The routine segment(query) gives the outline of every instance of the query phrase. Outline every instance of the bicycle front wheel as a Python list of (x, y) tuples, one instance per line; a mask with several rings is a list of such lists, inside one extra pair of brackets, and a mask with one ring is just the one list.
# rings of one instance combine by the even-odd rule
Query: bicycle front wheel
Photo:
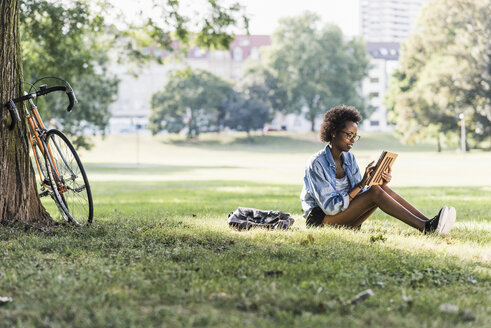
[(60, 194), (65, 206), (67, 214), (70, 220), (76, 224), (91, 223), (93, 218), (93, 204), (91, 191), (87, 176), (81, 161), (74, 147), (65, 135), (60, 130), (52, 129), (47, 132), (46, 137), (46, 143), (48, 147), (48, 154), (53, 160), (55, 175), (55, 180), (58, 180)]

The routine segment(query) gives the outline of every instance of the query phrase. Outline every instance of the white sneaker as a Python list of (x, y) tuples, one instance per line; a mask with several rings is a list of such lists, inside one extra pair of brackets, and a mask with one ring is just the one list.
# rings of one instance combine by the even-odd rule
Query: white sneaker
[(454, 225), (456, 221), (456, 209), (453, 207), (449, 206), (448, 209), (448, 214), (449, 218), (448, 220), (450, 227), (448, 230), (449, 231)]
[(446, 235), (451, 229), (455, 223), (456, 219), (456, 212), (455, 208), (451, 207), (444, 206), (440, 215), (438, 225), (435, 232), (442, 235)]

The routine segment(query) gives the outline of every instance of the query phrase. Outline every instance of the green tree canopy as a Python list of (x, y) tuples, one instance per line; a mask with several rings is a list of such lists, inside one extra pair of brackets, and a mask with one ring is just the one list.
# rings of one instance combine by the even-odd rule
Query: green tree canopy
[(455, 133), (459, 131), (459, 114), (464, 113), (467, 119), (467, 130), (475, 144), (490, 138), (491, 134), (491, 8), (489, 0), (436, 0), (428, 3), (423, 9), (414, 33), (403, 46), (403, 51), (400, 59), (401, 67), (395, 73), (389, 96), (389, 103), (398, 127), (406, 140), (415, 140), (428, 134)]
[(263, 63), (255, 61), (248, 61), (244, 70), (244, 74), (243, 83), (250, 97), (262, 102), (268, 106), (270, 110), (270, 116), (274, 112), (281, 112), (285, 113), (289, 111), (290, 105), (287, 90), (286, 90), (280, 86), (279, 81), (275, 76), (273, 71)]
[[(123, 58), (146, 59), (153, 57), (141, 51), (144, 47), (153, 46), (172, 52), (185, 53), (191, 45), (211, 49), (228, 49), (234, 38), (231, 28), (242, 28), (247, 32), (249, 20), (239, 2), (220, 0), (147, 0), (153, 3), (151, 13), (141, 13), (138, 20), (130, 20), (123, 16), (119, 23), (112, 26), (115, 42), (119, 50), (124, 54)], [(142, 15), (149, 15), (148, 17)]]
[(174, 72), (168, 76), (168, 80), (162, 91), (158, 92), (152, 96), (151, 103), (152, 112), (150, 118), (150, 130), (155, 134), (161, 131), (166, 131), (172, 133), (178, 133), (187, 128), (187, 132), (188, 138), (197, 137), (202, 131), (218, 131), (222, 123), (224, 116), (224, 105), (227, 98), (231, 94), (232, 89), (230, 84), (209, 72), (204, 70), (194, 70), (188, 69)]
[(367, 75), (369, 59), (363, 41), (356, 39), (346, 40), (341, 31), (337, 26), (329, 24), (322, 26), (319, 16), (310, 12), (306, 12), (300, 16), (282, 19), (278, 28), (273, 34), (272, 47), (265, 53), (263, 70), (255, 70), (262, 74), (267, 88), (271, 90), (270, 95), (270, 101), (275, 110), (287, 112), (299, 112), (304, 110), (305, 118), (310, 121), (312, 130), (314, 130), (315, 119), (330, 108), (343, 103), (356, 106), (366, 117), (367, 113), (360, 92), (362, 78)]
[(248, 138), (251, 139), (250, 135), (250, 131), (264, 128), (265, 123), (269, 121), (270, 117), (270, 109), (267, 104), (255, 97), (255, 92), (257, 92), (258, 88), (252, 85), (251, 87), (242, 92), (234, 92), (229, 96), (224, 105), (225, 112), (224, 125), (234, 130), (247, 132)]

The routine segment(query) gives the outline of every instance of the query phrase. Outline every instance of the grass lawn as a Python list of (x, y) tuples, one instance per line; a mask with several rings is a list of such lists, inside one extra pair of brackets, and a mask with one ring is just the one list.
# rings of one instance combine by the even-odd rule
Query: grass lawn
[[(0, 301), (0, 327), (270, 327), (274, 326), (337, 327), (367, 326), (372, 327), (486, 327), (491, 319), (490, 273), (491, 189), (486, 180), (473, 180), (466, 187), (458, 184), (441, 188), (427, 175), (424, 188), (402, 183), (393, 187), (428, 216), (434, 216), (441, 205), (448, 204), (457, 208), (458, 218), (456, 226), (448, 236), (424, 235), (378, 211), (357, 231), (333, 228), (307, 229), (301, 214), (299, 200), (300, 182), (290, 183), (291, 177), (282, 175), (297, 171), (297, 161), (304, 160), (320, 145), (297, 137), (293, 143), (277, 139), (270, 145), (236, 145), (234, 154), (226, 145), (212, 141), (202, 146), (157, 141), (168, 152), (161, 154), (154, 149), (154, 162), (149, 160), (138, 166), (121, 161), (116, 153), (112, 159), (96, 162), (84, 153), (92, 182), (95, 204), (95, 223), (90, 227), (74, 228), (67, 225), (50, 232), (20, 231), (17, 227), (0, 226), (0, 297), (9, 297), (11, 301)], [(226, 224), (227, 215), (239, 205), (290, 212), (297, 221), (289, 231), (267, 231), (259, 229), (243, 232), (230, 229)], [(401, 149), (397, 165), (408, 158), (436, 156), (437, 160), (461, 158), (453, 153), (436, 154), (424, 149)], [(293, 165), (262, 173), (274, 159), (267, 149), (275, 148), (277, 164), (290, 158)], [(473, 155), (474, 165), (489, 164), (489, 154)], [(352, 302), (356, 295), (370, 288), (374, 295), (358, 302)], [(361, 155), (379, 152), (368, 147), (360, 150)], [(141, 158), (153, 158), (142, 146)], [(241, 167), (239, 160), (243, 154), (250, 154)], [(236, 176), (236, 170), (247, 170), (248, 174)], [(102, 154), (104, 147), (99, 144), (94, 151)], [(261, 174), (270, 176), (270, 180), (261, 181)], [(263, 165), (253, 166), (259, 158)], [(276, 149), (284, 141), (283, 151)], [(216, 159), (217, 154), (229, 157)]]

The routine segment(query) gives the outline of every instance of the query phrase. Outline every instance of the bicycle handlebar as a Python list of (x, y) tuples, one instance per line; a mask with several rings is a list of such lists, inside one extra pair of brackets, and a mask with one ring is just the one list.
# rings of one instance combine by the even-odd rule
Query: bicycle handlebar
[(23, 96), (14, 99), (10, 99), (15, 103), (16, 103), (31, 99), (34, 99), (40, 96), (46, 95), (52, 92), (59, 91), (65, 91), (69, 99), (69, 104), (66, 111), (70, 112), (73, 106), (77, 101), (75, 97), (74, 92), (72, 88), (68, 86), (57, 86), (46, 88), (46, 86), (41, 86), (39, 90), (35, 92), (27, 94)]
[(71, 90), (66, 92), (69, 99), (69, 104), (67, 108), (67, 112), (70, 112), (72, 109), (75, 103), (78, 102), (72, 89), (69, 89)]
[(59, 91), (65, 91), (69, 100), (69, 104), (67, 107), (67, 111), (69, 112), (73, 109), (74, 104), (78, 102), (75, 96), (73, 89), (68, 84), (64, 86), (56, 86), (47, 88), (45, 85), (41, 86), (39, 90), (14, 99), (11, 98), (5, 106), (7, 107), (10, 113), (11, 117), (11, 121), (9, 129), (13, 129), (15, 125), (16, 120), (21, 121), (19, 113), (15, 103), (23, 102), (24, 101), (34, 99), (40, 96), (46, 95), (52, 92)]

